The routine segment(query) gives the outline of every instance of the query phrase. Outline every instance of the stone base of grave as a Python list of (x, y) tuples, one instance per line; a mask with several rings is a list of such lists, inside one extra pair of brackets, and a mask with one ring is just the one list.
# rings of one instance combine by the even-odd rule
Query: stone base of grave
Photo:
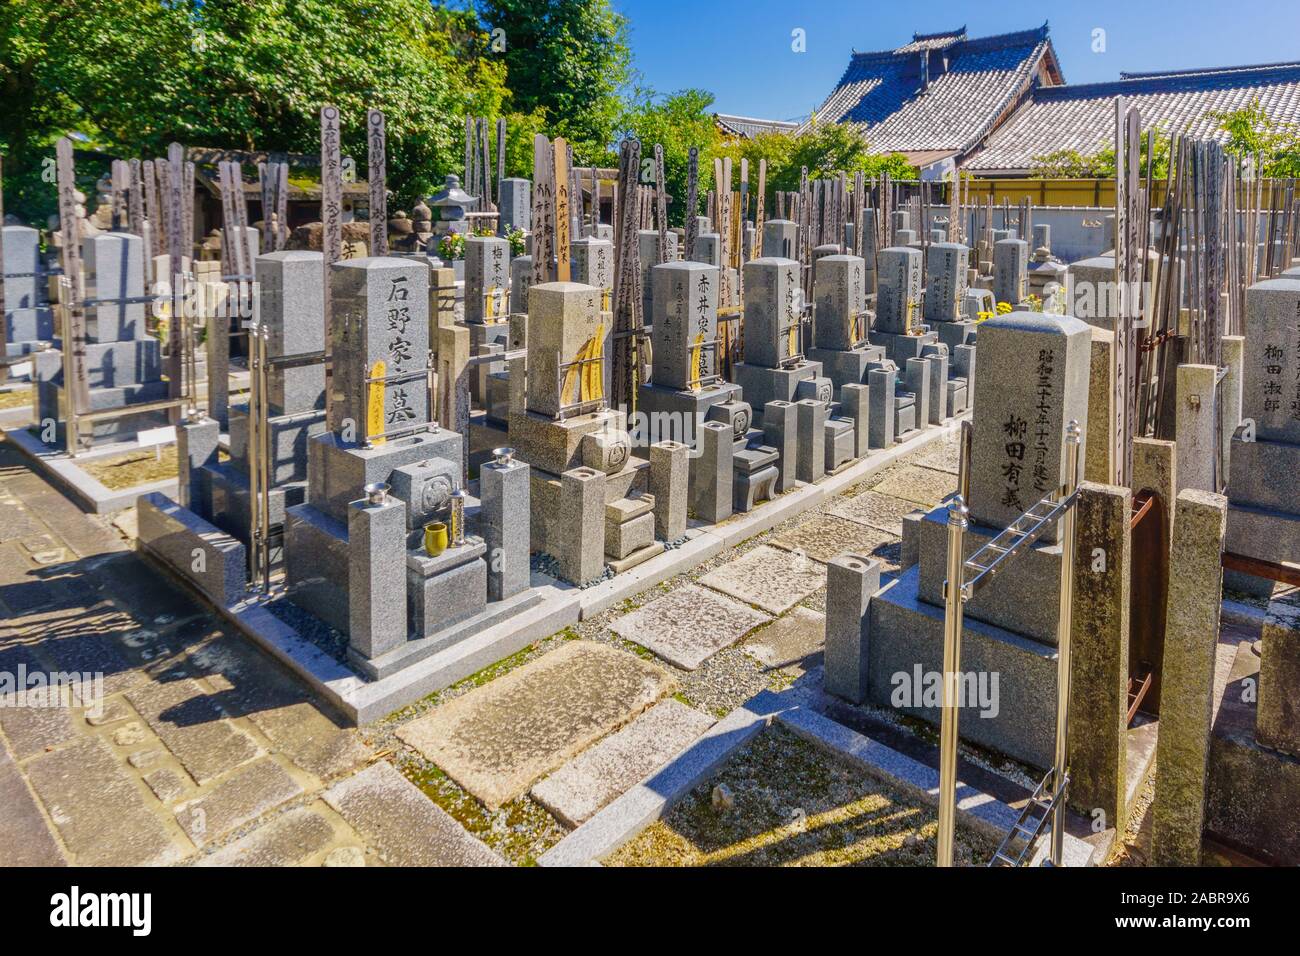
[(900, 443), (913, 436), (916, 431), (925, 426), (917, 424), (916, 415), (915, 395), (911, 393), (897, 393), (894, 400), (894, 443)]
[(581, 451), (583, 438), (587, 435), (603, 431), (623, 431), (618, 411), (604, 410), (559, 421), (530, 411), (522, 414), (511, 413), (508, 424), (509, 443), (516, 451), (516, 456), (535, 469), (558, 475), (584, 464)]
[[(272, 416), (267, 419), (270, 457), (268, 464), (268, 480), (272, 485), (305, 479), (309, 443), (312, 438), (327, 430), (325, 410), (314, 410), (295, 414)], [(229, 452), (232, 463), (246, 472), (248, 465), (249, 418), (247, 403), (237, 403), (229, 406)]]
[[(47, 306), (10, 309), (3, 314), (6, 325), (6, 344), (10, 346), (36, 342), (52, 342), (56, 336), (53, 318), (53, 310)], [(17, 355), (27, 354), (26, 350), (9, 353)]]
[(395, 469), (433, 458), (442, 458), (457, 463), (461, 461), (463, 441), (460, 433), (434, 427), (428, 431), (386, 442), (368, 449), (344, 442), (330, 431), (316, 436), (307, 441), (308, 459), (309, 498), (312, 505), (338, 522), (346, 522), (348, 503), (362, 497), (362, 489), (368, 484), (386, 481)]
[(509, 371), (494, 372), (489, 373), (484, 383), (485, 391), (482, 403), (489, 421), (504, 426), (508, 426), (511, 406)]
[(834, 399), (840, 400), (840, 390), (844, 384), (866, 384), (869, 367), (884, 360), (886, 354), (882, 346), (868, 345), (852, 351), (844, 351), (814, 348), (809, 350), (808, 356), (811, 361), (821, 364), (824, 376), (830, 379), (834, 387)]
[(377, 658), (367, 660), (349, 649), (348, 664), (373, 680), (383, 680), (538, 605), (544, 599), (537, 591), (531, 588), (502, 601), (490, 603), (476, 614), (452, 626), (439, 630), (424, 638), (413, 638)]
[(649, 434), (634, 433), (632, 437), (637, 447), (645, 447), (660, 441), (670, 440), (694, 446), (698, 424), (705, 419), (713, 406), (732, 401), (739, 401), (742, 397), (742, 387), (731, 383), (720, 382), (699, 391), (679, 390), (650, 384), (641, 386), (637, 394), (637, 412), (646, 416), (645, 425)]
[(346, 524), (319, 510), (310, 503), (286, 508), (284, 528), (286, 584), (291, 603), (313, 614), (332, 627), (345, 634), (350, 632), (348, 578), (348, 533)]
[[(1230, 502), (1227, 515), (1226, 550), (1232, 553), (1276, 563), (1296, 563), (1300, 558), (1300, 515), (1275, 509), (1259, 508)], [(1261, 597), (1269, 597), (1276, 583), (1271, 580), (1231, 570), (1225, 572), (1225, 583), (1228, 587)]]
[(622, 559), (609, 559), (607, 554), (607, 563), (616, 575), (632, 569), (664, 552), (665, 548), (663, 541), (652, 541), (652, 542), (632, 552)]
[[(1061, 546), (1039, 543), (1019, 559), (1016, 573), (998, 576), (965, 605), (962, 670), (990, 680), (997, 674), (999, 708), (996, 717), (980, 717), (978, 708), (965, 707), (961, 717), (961, 737), (1045, 769), (1051, 763), (1054, 745), (1056, 631), (1061, 560)], [(942, 583), (946, 575), (946, 506), (938, 506), (919, 520), (915, 532), (917, 563), (871, 599), (866, 650), (868, 661), (868, 700), (877, 706), (894, 707), (895, 675), (904, 674), (915, 684), (913, 676), (918, 663), (925, 675), (942, 669), (944, 604)], [(968, 558), (996, 534), (996, 530), (972, 523), (965, 537), (964, 558)], [(901, 709), (937, 724), (938, 708), (906, 706)]]
[[(560, 524), (561, 479), (559, 475), (546, 472), (533, 465), (530, 469), (530, 522), (532, 551), (556, 555), (559, 542), (564, 541), (573, 532)], [(650, 462), (633, 455), (623, 469), (605, 476), (606, 525), (609, 519), (609, 507), (630, 498), (629, 506), (647, 497)]]
[[(959, 737), (1042, 769), (1050, 767), (1054, 756), (1057, 658), (1055, 648), (967, 616), (963, 626), (962, 671), (989, 681), (990, 700), (996, 701), (996, 715), (983, 716), (978, 704), (961, 708)], [(918, 593), (921, 573), (915, 566), (871, 597), (864, 637), (868, 661), (867, 700), (873, 705), (916, 716), (938, 727), (939, 708), (918, 706), (913, 698), (895, 701), (899, 686), (916, 686), (917, 677), (943, 672), (944, 610), (921, 600)], [(997, 694), (992, 694), (991, 675), (997, 675)]]
[[(192, 502), (193, 510), (250, 548), (251, 492), (247, 470), (236, 467), (229, 462), (224, 462), (200, 468), (199, 501)], [(268, 515), (272, 548), (272, 567), (278, 567), (283, 561), (282, 547), (283, 527), (287, 509), (302, 504), (307, 498), (307, 484), (305, 480), (281, 483), (270, 490)]]
[(868, 335), (872, 344), (882, 347), (887, 358), (895, 362), (900, 369), (905, 367), (908, 359), (921, 357), (925, 346), (936, 343), (939, 339), (938, 333), (925, 326), (920, 326), (920, 334), (909, 334), (895, 333), (872, 330)]
[[(92, 422), (84, 422), (79, 425), (79, 433), (83, 441), (89, 438), (93, 442), (129, 440), (140, 431), (169, 424), (167, 410), (156, 410), (122, 415)], [(90, 389), (88, 411), (122, 408), (159, 401), (168, 398), (168, 384), (162, 380), (143, 384)], [(59, 410), (63, 407), (64, 391), (61, 385), (37, 381), (35, 415), (38, 423), (51, 419), (57, 420), (56, 444), (63, 446), (66, 442), (66, 427)]]
[(977, 323), (973, 321), (960, 321), (956, 322), (936, 322), (933, 328), (938, 334), (938, 341), (949, 346), (950, 351), (959, 345), (975, 344), (976, 337)]
[(408, 551), (407, 559), (408, 632), (416, 638), (429, 638), (447, 627), (451, 627), (482, 612), (486, 606), (487, 567), (485, 559), (486, 545), (481, 537), (467, 536), (464, 545), (448, 547), (439, 555), (429, 555), (422, 549)]
[(827, 474), (832, 474), (854, 461), (855, 439), (852, 420), (840, 418), (827, 420), (824, 425), (825, 435), (824, 449), (825, 453), (825, 465), (824, 469)]
[(962, 379), (949, 379), (944, 385), (947, 391), (946, 406), (947, 412), (950, 417), (956, 416), (967, 410), (968, 394), (967, 383)]
[(736, 384), (740, 386), (744, 399), (753, 409), (756, 423), (761, 423), (761, 410), (771, 401), (794, 401), (800, 381), (821, 377), (821, 364), (811, 361), (804, 361), (790, 368), (775, 369), (741, 362), (735, 365), (733, 374)]
[(1264, 747), (1256, 739), (1256, 703), (1244, 701), (1248, 681), (1258, 686), (1260, 659), (1250, 641), (1238, 645), (1233, 665), (1218, 704), (1212, 733), (1205, 807), (1205, 828), (1208, 833), (1230, 845), (1247, 847), (1278, 865), (1300, 866), (1300, 758)]
[(140, 548), (171, 568), (215, 603), (225, 606), (242, 598), (246, 589), (246, 553), (244, 545), (230, 535), (159, 493), (150, 493), (137, 498), (138, 541)]

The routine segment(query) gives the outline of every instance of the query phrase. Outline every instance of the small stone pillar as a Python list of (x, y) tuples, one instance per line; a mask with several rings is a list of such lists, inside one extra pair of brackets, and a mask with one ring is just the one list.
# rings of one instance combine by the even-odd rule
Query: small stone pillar
[(891, 368), (869, 370), (868, 375), (870, 394), (869, 443), (871, 448), (889, 448), (894, 444), (895, 408), (895, 370)]
[(690, 464), (690, 497), (692, 510), (700, 521), (716, 524), (733, 514), (733, 469), (734, 447), (732, 428), (723, 423), (714, 421), (701, 422), (697, 436), (697, 454)]
[(1182, 364), (1178, 366), (1176, 377), (1176, 400), (1175, 439), (1177, 458), (1178, 492), (1189, 488), (1216, 493), (1215, 462), (1219, 442), (1216, 436), (1216, 402), (1215, 398), (1217, 370), (1213, 365)]
[(1218, 397), (1222, 423), (1222, 459), (1224, 477), (1230, 475), (1230, 458), (1233, 434), (1241, 423), (1242, 414), (1245, 348), (1245, 336), (1223, 336), (1221, 340), (1223, 361), (1227, 371), (1219, 387)]
[(592, 468), (581, 467), (562, 473), (560, 480), (559, 522), (565, 533), (558, 538), (560, 546), (554, 556), (559, 562), (562, 576), (570, 583), (581, 585), (597, 580), (604, 571), (605, 474)]
[(1256, 739), (1265, 746), (1300, 757), (1300, 609), (1276, 601), (1270, 602), (1262, 632), (1262, 639), (1256, 724)]
[(662, 441), (650, 446), (649, 490), (655, 501), (654, 512), (655, 536), (668, 543), (682, 539), (686, 531), (689, 485), (689, 448), (684, 444), (673, 441)]
[(230, 311), (237, 306), (228, 300), (224, 305), (215, 309), (207, 318), (206, 348), (207, 414), (225, 428), (229, 428), (229, 369), (230, 347)]
[(1161, 713), (1156, 759), (1158, 769), (1152, 808), (1152, 863), (1158, 866), (1199, 866), (1205, 804), (1216, 652), (1220, 621), (1222, 578), (1221, 558), (1226, 527), (1227, 501), (1220, 495), (1190, 488), (1179, 493), (1176, 502), (1162, 674)]
[(869, 428), (871, 420), (870, 409), (870, 389), (868, 385), (859, 383), (849, 383), (841, 387), (841, 403), (844, 414), (853, 419), (854, 449), (855, 459), (867, 456), (869, 445)]
[(908, 358), (905, 367), (905, 383), (907, 390), (915, 395), (915, 424), (918, 431), (924, 431), (930, 420), (930, 381), (931, 369), (930, 362), (923, 358)]
[(947, 346), (941, 343), (925, 347), (922, 358), (930, 364), (928, 394), (928, 422), (937, 426), (950, 416), (948, 405), (948, 370), (949, 362)]
[(869, 602), (880, 587), (880, 566), (877, 560), (854, 554), (842, 554), (827, 563), (826, 625), (824, 659), (824, 684), (826, 692), (860, 704), (866, 698), (868, 671)]
[(828, 410), (826, 403), (812, 399), (804, 399), (796, 403), (797, 413), (797, 443), (796, 478), (800, 481), (811, 484), (823, 477), (825, 472), (825, 426)]
[(1088, 452), (1084, 465), (1084, 479), (1102, 484), (1110, 484), (1116, 477), (1113, 470), (1113, 457), (1115, 449), (1115, 417), (1113, 413), (1115, 369), (1114, 332), (1092, 325), (1090, 361), (1088, 428), (1086, 439)]
[(348, 509), (348, 606), (350, 651), (366, 659), (374, 659), (398, 647), (407, 640), (408, 630), (406, 591), (406, 504), (399, 499), (388, 495), (376, 503), (367, 497), (350, 503)]
[(220, 434), (220, 425), (213, 417), (182, 423), (177, 429), (178, 493), (179, 505), (210, 520), (209, 503), (203, 499), (201, 475), (204, 467), (215, 467), (218, 462), (218, 446)]
[(793, 403), (781, 400), (775, 400), (765, 404), (763, 421), (764, 443), (778, 451), (778, 474), (774, 491), (781, 494), (794, 487), (796, 482), (797, 440), (798, 435), (797, 420), (797, 409)]
[(1130, 616), (1130, 583), (1132, 571), (1131, 530), (1132, 493), (1127, 488), (1084, 481), (1080, 486), (1077, 506), (1071, 638), (1071, 696), (1069, 722), (1070, 803), (1086, 815), (1099, 808), (1105, 815), (1105, 825), (1123, 833), (1126, 822), (1126, 775)]
[(487, 550), (487, 584), (489, 601), (500, 601), (526, 590), (530, 585), (530, 542), (531, 538), (529, 466), (520, 460), (486, 462), (480, 470), (480, 528)]

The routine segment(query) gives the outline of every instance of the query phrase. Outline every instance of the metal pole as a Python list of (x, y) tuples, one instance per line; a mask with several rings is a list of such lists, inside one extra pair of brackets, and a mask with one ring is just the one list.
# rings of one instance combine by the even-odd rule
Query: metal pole
[(943, 685), (940, 733), (940, 781), (937, 846), (937, 866), (950, 868), (953, 864), (957, 770), (958, 714), (956, 695), (959, 678), (962, 628), (963, 624), (963, 553), (964, 535), (968, 525), (968, 510), (962, 497), (958, 494), (948, 504), (946, 581), (944, 586), (945, 606), (944, 629)]
[[(1076, 516), (1076, 508), (1072, 505), (1064, 510), (1060, 520), (1060, 534), (1062, 553), (1057, 640), (1058, 652), (1058, 690), (1053, 788), (1055, 796), (1052, 826), (1051, 862), (1054, 867), (1062, 864), (1066, 816), (1066, 787), (1068, 783), (1068, 715), (1070, 699), (1072, 602)], [(1066, 464), (1062, 494), (1065, 499), (1074, 493), (1078, 485), (1081, 430), (1078, 421), (1072, 420), (1066, 428)]]
[(259, 407), (257, 413), (259, 420), (259, 439), (261, 443), (259, 458), (259, 490), (261, 501), (259, 510), (260, 524), (260, 552), (259, 559), (262, 578), (262, 594), (269, 595), (271, 586), (270, 547), (269, 537), (270, 531), (269, 511), (270, 507), (270, 469), (271, 443), (269, 437), (268, 352), (269, 328), (260, 322), (260, 308), (255, 306), (257, 319), (259, 360)]

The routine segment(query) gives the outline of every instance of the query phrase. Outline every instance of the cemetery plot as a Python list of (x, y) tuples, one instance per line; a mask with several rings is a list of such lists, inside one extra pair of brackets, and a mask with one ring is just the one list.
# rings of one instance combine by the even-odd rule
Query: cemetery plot
[[(666, 815), (601, 862), (608, 866), (931, 866), (937, 823), (933, 809), (857, 768), (835, 758), (778, 725), (768, 729), (676, 804)], [(959, 830), (957, 861), (963, 865), (983, 865), (996, 846), (986, 837), (964, 829)]]

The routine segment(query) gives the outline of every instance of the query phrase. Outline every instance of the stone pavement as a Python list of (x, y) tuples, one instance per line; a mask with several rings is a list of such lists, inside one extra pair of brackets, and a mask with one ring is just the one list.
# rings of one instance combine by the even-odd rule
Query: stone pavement
[(897, 569), (902, 517), (956, 489), (957, 444), (954, 435), (911, 455), (821, 505), (417, 704), (359, 731), (345, 729), (278, 665), (218, 622), (135, 553), (105, 518), (87, 516), (27, 469), (13, 449), (0, 445), (0, 670), (92, 670), (104, 673), (103, 713), (80, 707), (0, 707), (0, 863), (247, 864), (364, 865), (526, 863), (681, 750), (718, 718), (764, 688), (782, 689), (821, 661), (826, 560), (849, 548), (878, 556), (887, 575)]
[(0, 442), (0, 674), (101, 673), (103, 697), (83, 701), (89, 706), (51, 706), (46, 694), (0, 705), (0, 865), (283, 864), (373, 865), (503, 862), (381, 759), (356, 730), (343, 729), (280, 666), (225, 628), (156, 569), (138, 558), (108, 522), (86, 515), (32, 472), (10, 445)]

